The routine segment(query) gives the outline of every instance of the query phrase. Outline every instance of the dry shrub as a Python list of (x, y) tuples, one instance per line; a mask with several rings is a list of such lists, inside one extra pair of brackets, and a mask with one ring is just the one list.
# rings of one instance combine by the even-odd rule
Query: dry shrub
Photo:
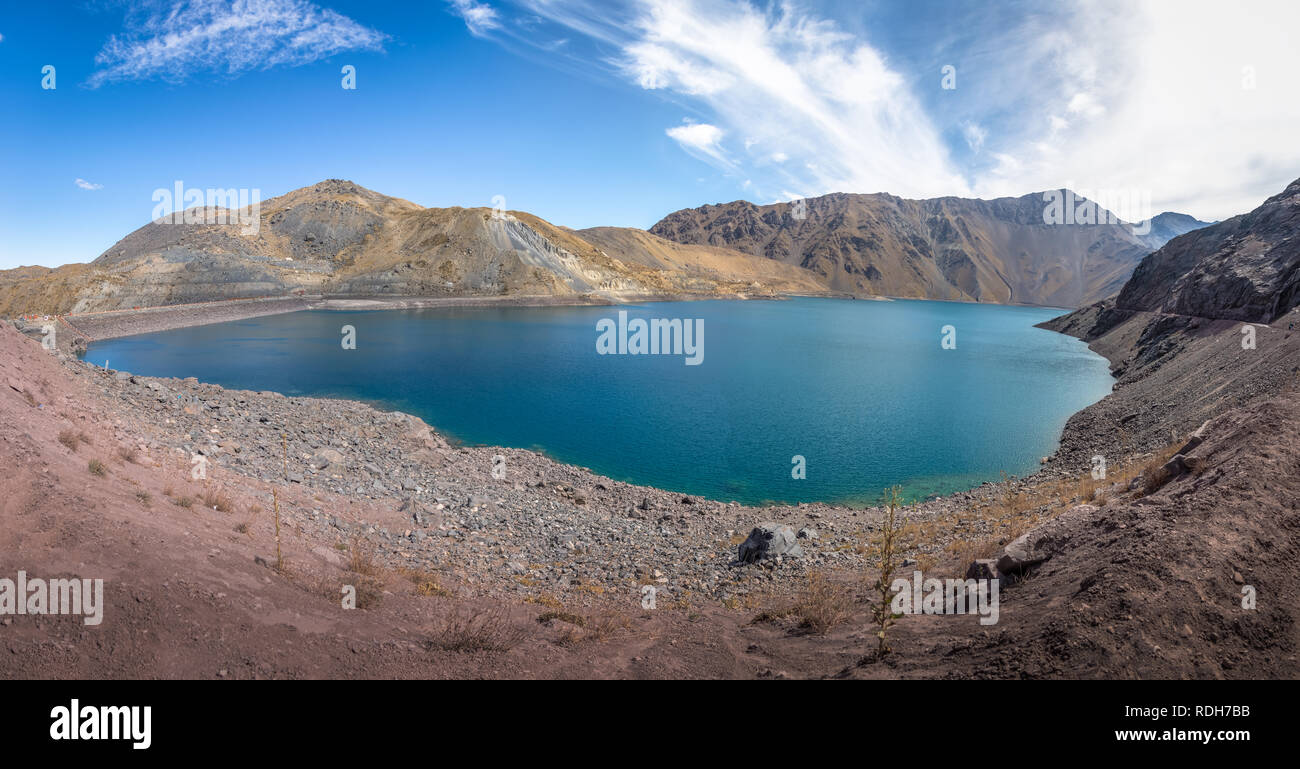
[(886, 640), (886, 635), (895, 618), (892, 612), (892, 576), (899, 566), (896, 552), (899, 529), (897, 512), (901, 504), (901, 487), (895, 486), (885, 491), (884, 503), (885, 511), (881, 525), (879, 553), (879, 569), (877, 578), (871, 586), (873, 594), (872, 617), (877, 627), (878, 646), (875, 653), (875, 659), (881, 659), (891, 651)]
[(627, 630), (632, 627), (632, 620), (621, 613), (611, 610), (605, 610), (587, 619), (588, 638), (595, 640), (604, 640), (618, 632)]
[(548, 593), (543, 592), (535, 596), (529, 596), (524, 598), (524, 603), (534, 603), (552, 609), (563, 609), (564, 605), (558, 598)]
[(368, 549), (361, 545), (359, 541), (353, 543), (349, 550), (348, 570), (356, 574), (364, 576), (378, 576), (380, 569), (376, 562)]
[(59, 432), (58, 441), (75, 453), (81, 444), (78, 436), (73, 430), (64, 430)]
[(91, 459), (88, 463), (88, 470), (90, 473), (99, 477), (104, 477), (107, 473), (107, 469), (103, 462), (97, 459)]
[(128, 463), (133, 464), (137, 463), (138, 457), (138, 450), (132, 446), (123, 446), (118, 449), (118, 454), (119, 458)]
[(489, 652), (498, 653), (510, 650), (523, 641), (526, 636), (525, 631), (513, 623), (508, 608), (499, 606), (479, 612), (467, 607), (456, 606), (445, 616), (429, 642), (433, 648), (458, 652)]
[(202, 496), (202, 500), (205, 506), (224, 513), (229, 513), (234, 511), (234, 504), (230, 497), (220, 488), (205, 490)]
[(832, 581), (824, 572), (815, 571), (808, 574), (807, 583), (798, 595), (792, 598), (768, 596), (760, 600), (765, 604), (763, 609), (751, 620), (750, 624), (779, 621), (793, 618), (798, 620), (798, 629), (818, 635), (824, 635), (835, 627), (851, 619), (855, 603), (851, 588)]
[(823, 572), (813, 572), (808, 575), (807, 585), (794, 608), (794, 614), (801, 619), (800, 627), (818, 635), (823, 635), (852, 617), (853, 599), (850, 589), (835, 583)]
[(1178, 449), (1184, 444), (1183, 440), (1172, 443), (1151, 457), (1144, 466), (1141, 473), (1143, 482), (1143, 494), (1148, 495), (1157, 491), (1172, 479), (1172, 474), (1164, 467), (1176, 454)]
[(585, 627), (586, 623), (586, 619), (580, 615), (568, 612), (551, 610), (543, 613), (537, 617), (537, 623), (542, 624), (556, 620), (580, 627)]
[[(355, 591), (355, 604), (357, 609), (368, 609), (378, 604), (382, 597), (383, 589), (383, 582), (376, 577), (357, 574), (355, 578), (346, 584), (351, 585)], [(341, 595), (341, 592), (336, 592), (336, 596)]]
[(449, 597), (453, 594), (441, 585), (439, 577), (432, 572), (403, 567), (396, 570), (399, 574), (415, 585), (415, 591), (419, 596), (430, 597), (436, 596)]

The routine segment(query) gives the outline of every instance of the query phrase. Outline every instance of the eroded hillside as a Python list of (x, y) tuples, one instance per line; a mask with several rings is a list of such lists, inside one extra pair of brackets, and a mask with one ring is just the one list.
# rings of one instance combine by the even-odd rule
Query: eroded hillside
[[(51, 269), (32, 267), (0, 272), (0, 315), (62, 314), (298, 293), (446, 297), (491, 296), (599, 296), (611, 299), (638, 296), (769, 294), (823, 292), (826, 288), (809, 272), (723, 249), (670, 246), (640, 230), (610, 230), (594, 240), (526, 213), (479, 208), (423, 208), (409, 201), (388, 197), (346, 181), (330, 180), (263, 202), (252, 227), (252, 210), (194, 209), (178, 222), (160, 218), (128, 235), (91, 263)], [(673, 260), (658, 258), (666, 250), (674, 251)]]

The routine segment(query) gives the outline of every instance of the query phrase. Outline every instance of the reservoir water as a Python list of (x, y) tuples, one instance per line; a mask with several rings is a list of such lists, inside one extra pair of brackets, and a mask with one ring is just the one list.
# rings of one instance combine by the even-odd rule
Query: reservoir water
[[(1107, 362), (1076, 339), (1033, 327), (1062, 310), (939, 302), (795, 299), (787, 301), (713, 301), (650, 303), (625, 307), (459, 308), (355, 312), (311, 311), (92, 342), (85, 359), (140, 375), (196, 378), (230, 388), (355, 399), (418, 415), (445, 434), (468, 443), (535, 449), (614, 478), (722, 500), (746, 503), (820, 501), (873, 502), (887, 485), (902, 484), (911, 497), (950, 492), (1036, 469), (1040, 458), (1053, 452), (1068, 416), (1110, 392)], [(679, 319), (703, 330), (697, 365), (687, 365), (688, 355), (600, 354), (601, 320), (617, 321), (620, 309), (629, 319)], [(343, 326), (355, 329), (355, 349), (345, 349)]]

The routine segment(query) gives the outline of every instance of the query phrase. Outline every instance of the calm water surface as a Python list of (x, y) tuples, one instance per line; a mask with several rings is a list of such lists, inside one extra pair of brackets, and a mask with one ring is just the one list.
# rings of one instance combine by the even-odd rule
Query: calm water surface
[[(196, 378), (231, 388), (357, 399), (418, 415), (440, 430), (469, 443), (531, 448), (620, 480), (737, 502), (874, 501), (887, 485), (902, 484), (912, 496), (953, 492), (1000, 476), (1032, 473), (1041, 457), (1053, 453), (1066, 418), (1111, 391), (1107, 362), (1076, 339), (1032, 327), (1062, 312), (1048, 309), (936, 302), (799, 299), (788, 301), (719, 301), (655, 303), (626, 307), (630, 318), (703, 318), (704, 354), (701, 365), (687, 367), (682, 356), (598, 355), (596, 321), (616, 317), (619, 307), (471, 308), (352, 312), (301, 312), (92, 343), (86, 360), (143, 375)], [(955, 326), (957, 349), (941, 349), (941, 327)], [(341, 328), (356, 327), (356, 350), (343, 350)], [(793, 456), (806, 458), (806, 479), (792, 479)]]

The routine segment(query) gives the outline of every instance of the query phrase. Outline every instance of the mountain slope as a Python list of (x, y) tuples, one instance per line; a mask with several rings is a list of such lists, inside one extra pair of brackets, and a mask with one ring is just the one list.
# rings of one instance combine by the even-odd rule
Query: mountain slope
[[(835, 290), (896, 296), (1064, 306), (1078, 306), (1109, 296), (1119, 289), (1139, 260), (1160, 243), (1155, 228), (1145, 241), (1123, 223), (1045, 225), (1045, 193), (984, 201), (951, 197), (926, 200), (907, 200), (886, 194), (861, 195), (838, 193), (805, 200), (806, 216), (797, 220), (795, 203), (760, 206), (743, 201), (683, 210), (669, 215), (651, 228), (652, 233), (681, 243), (732, 248), (812, 270)], [(1189, 225), (1185, 220), (1165, 218), (1161, 232)]]
[(1210, 318), (1270, 322), (1300, 302), (1300, 179), (1253, 211), (1171, 240), (1168, 244), (1142, 261), (1114, 304), (1119, 310), (1163, 312)]
[[(1117, 383), (1114, 394), (1070, 418), (1060, 454), (1085, 463), (1097, 445), (1122, 444), (1137, 448), (1165, 446), (1171, 434), (1184, 435), (1230, 408), (1246, 406), (1294, 387), (1300, 363), (1300, 336), (1292, 327), (1300, 318), (1300, 185), (1299, 179), (1250, 213), (1177, 237), (1143, 260), (1118, 296), (1041, 324), (1045, 328), (1081, 338), (1110, 360)], [(1253, 345), (1242, 344), (1244, 323), (1252, 324)], [(1087, 436), (1087, 440), (1071, 440), (1070, 435)]]
[(1163, 212), (1150, 219), (1150, 228), (1148, 233), (1140, 238), (1154, 250), (1160, 248), (1174, 238), (1192, 231), (1209, 226), (1214, 222), (1205, 222), (1185, 214), (1170, 212)]
[[(160, 219), (132, 232), (88, 265), (70, 265), (53, 270), (29, 268), (0, 272), (0, 315), (82, 312), (306, 292), (349, 295), (440, 296), (574, 296), (592, 294), (612, 299), (628, 296), (695, 294), (718, 295), (825, 292), (814, 274), (732, 251), (675, 245), (677, 259), (659, 259), (666, 247), (644, 231), (602, 230), (598, 244), (527, 213), (475, 208), (426, 208), (340, 180), (328, 180), (261, 203), (257, 228), (237, 223), (183, 223)], [(227, 221), (225, 209), (191, 209), (193, 221)]]

